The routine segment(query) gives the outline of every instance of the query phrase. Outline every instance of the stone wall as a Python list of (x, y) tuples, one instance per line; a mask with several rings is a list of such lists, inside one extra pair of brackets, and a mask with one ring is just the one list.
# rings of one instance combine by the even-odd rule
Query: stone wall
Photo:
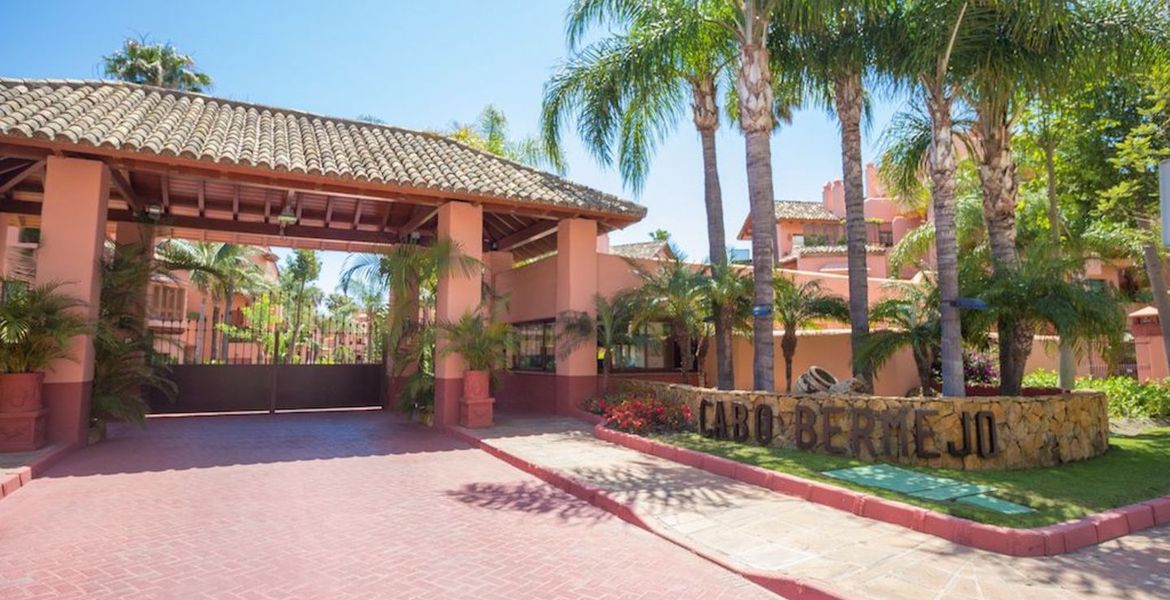
[(955, 399), (886, 397), (854, 395), (818, 395), (796, 396), (744, 391), (725, 391), (659, 382), (627, 381), (625, 389), (645, 391), (689, 405), (696, 416), (696, 427), (706, 435), (753, 444), (761, 444), (855, 457), (863, 460), (971, 470), (1018, 469), (1054, 465), (1098, 456), (1108, 449), (1108, 415), (1105, 394), (1086, 392), (1028, 398), (1014, 397), (988, 397)]

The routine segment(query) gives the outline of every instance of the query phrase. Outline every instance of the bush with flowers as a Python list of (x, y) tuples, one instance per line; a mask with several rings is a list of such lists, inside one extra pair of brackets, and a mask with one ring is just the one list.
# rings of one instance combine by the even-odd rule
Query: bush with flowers
[(581, 409), (586, 412), (598, 415), (606, 415), (610, 408), (619, 401), (618, 397), (611, 395), (597, 396), (591, 397), (583, 401), (581, 405)]
[(605, 399), (608, 403), (605, 415), (613, 428), (635, 434), (664, 433), (690, 430), (693, 419), (691, 408), (680, 402), (662, 399), (650, 394), (642, 393), (631, 393)]

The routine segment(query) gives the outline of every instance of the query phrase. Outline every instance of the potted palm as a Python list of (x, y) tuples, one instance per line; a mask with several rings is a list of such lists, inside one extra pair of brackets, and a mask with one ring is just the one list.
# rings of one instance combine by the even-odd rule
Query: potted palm
[(463, 382), (463, 395), (460, 401), (460, 425), (466, 427), (490, 427), (492, 423), (492, 406), (495, 400), (490, 397), (490, 379), (492, 370), (506, 367), (508, 352), (515, 349), (517, 342), (514, 330), (509, 323), (490, 321), (478, 312), (468, 312), (455, 323), (445, 323), (438, 326), (445, 342), (442, 355), (458, 354), (466, 363)]
[(67, 357), (71, 339), (89, 330), (89, 322), (75, 311), (85, 303), (57, 291), (61, 284), (31, 285), (0, 279), (3, 292), (0, 304), (0, 422), (5, 423), (7, 430), (20, 433), (0, 440), (0, 451), (25, 451), (37, 449), (45, 443), (45, 410), (42, 399), (44, 372), (52, 361)]

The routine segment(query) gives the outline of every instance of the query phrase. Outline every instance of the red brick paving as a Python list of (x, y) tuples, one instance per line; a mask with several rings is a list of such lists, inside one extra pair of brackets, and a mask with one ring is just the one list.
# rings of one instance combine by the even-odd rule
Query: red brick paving
[(118, 429), (110, 441), (66, 457), (42, 477), (0, 502), (0, 598), (476, 598), (480, 599), (689, 598), (773, 598), (769, 593), (704, 560), (441, 434), (399, 421), (381, 412), (168, 418), (152, 420), (147, 430)]

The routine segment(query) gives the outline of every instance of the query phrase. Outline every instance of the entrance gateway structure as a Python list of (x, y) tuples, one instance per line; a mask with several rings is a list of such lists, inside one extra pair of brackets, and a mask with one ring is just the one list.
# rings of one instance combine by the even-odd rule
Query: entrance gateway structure
[[(433, 134), (121, 82), (0, 79), (0, 226), (13, 222), (41, 228), (35, 275), (38, 283), (63, 282), (62, 291), (87, 302), (89, 317), (97, 317), (101, 252), (109, 233), (120, 243), (141, 242), (138, 223), (155, 221), (158, 235), (217, 241), (371, 252), (388, 245), (450, 239), (468, 255), (482, 261), (491, 277), (508, 275), (507, 288), (540, 297), (525, 297), (525, 310), (551, 319), (567, 310), (591, 311), (598, 287), (598, 237), (641, 220), (644, 207)], [(79, 336), (72, 342), (71, 357), (52, 364), (44, 389), (50, 441), (73, 446), (85, 443), (94, 357), (91, 337)], [(542, 408), (550, 411), (571, 408), (596, 390), (595, 350), (583, 346), (556, 361), (555, 372), (537, 384), (511, 384), (513, 389), (546, 391)], [(481, 304), (479, 275), (451, 274), (438, 283), (437, 319), (454, 320)], [(464, 365), (458, 356), (436, 360), (435, 418), (439, 424), (455, 424)], [(521, 277), (512, 268), (517, 261), (557, 252)]]

